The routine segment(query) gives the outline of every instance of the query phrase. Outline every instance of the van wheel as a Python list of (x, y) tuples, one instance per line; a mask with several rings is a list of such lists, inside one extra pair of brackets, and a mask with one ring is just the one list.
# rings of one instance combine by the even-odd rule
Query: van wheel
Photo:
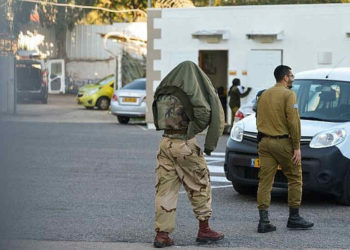
[(110, 104), (110, 100), (106, 97), (102, 97), (98, 99), (97, 104), (98, 109), (102, 110), (106, 110), (108, 109)]
[(129, 122), (130, 118), (125, 116), (117, 116), (117, 118), (119, 122), (119, 123), (123, 124), (127, 124)]
[(350, 205), (350, 169), (349, 169), (346, 174), (344, 178), (343, 185), (343, 192), (339, 199), (338, 198), (339, 203), (343, 204), (344, 205)]
[(240, 194), (245, 195), (249, 195), (256, 194), (257, 192), (257, 187), (253, 186), (251, 186), (239, 184), (232, 182), (233, 188), (234, 190)]

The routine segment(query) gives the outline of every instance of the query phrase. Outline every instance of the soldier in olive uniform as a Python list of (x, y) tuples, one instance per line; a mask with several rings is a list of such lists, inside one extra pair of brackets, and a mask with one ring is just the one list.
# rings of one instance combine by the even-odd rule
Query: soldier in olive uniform
[(289, 66), (281, 65), (275, 69), (274, 73), (277, 83), (272, 87), (264, 91), (258, 99), (257, 110), (257, 123), (259, 144), (258, 145), (258, 151), (261, 168), (259, 172), (259, 185), (257, 195), (257, 200), (260, 218), (258, 229), (259, 233), (275, 231), (276, 227), (270, 223), (268, 216), (268, 209), (270, 205), (271, 195), (271, 191), (277, 169), (279, 165), (288, 180), (288, 203), (290, 212), (287, 227), (304, 229), (313, 227), (313, 223), (307, 221), (299, 216), (299, 208), (301, 203), (302, 189), (302, 174), (301, 163), (300, 140), (300, 120), (298, 112), (298, 106), (295, 93), (288, 88), (292, 86), (294, 76)]
[(205, 153), (209, 155), (215, 149), (218, 139), (223, 132), (224, 116), (219, 98), (209, 79), (197, 65), (189, 61), (180, 64), (175, 68), (162, 80), (155, 93), (153, 105), (154, 122), (157, 130), (165, 130), (161, 140), (157, 157), (155, 208), (155, 229), (157, 233), (154, 242), (154, 247), (164, 247), (173, 245), (173, 241), (168, 235), (174, 231), (178, 195), (181, 184), (183, 184), (193, 208), (194, 213), (199, 222), (199, 229), (197, 237), (197, 242), (217, 241), (224, 238), (224, 234), (213, 231), (209, 226), (208, 221), (212, 214), (211, 203), (211, 190), (209, 173), (203, 153), (198, 145), (195, 135), (208, 127), (205, 143)]

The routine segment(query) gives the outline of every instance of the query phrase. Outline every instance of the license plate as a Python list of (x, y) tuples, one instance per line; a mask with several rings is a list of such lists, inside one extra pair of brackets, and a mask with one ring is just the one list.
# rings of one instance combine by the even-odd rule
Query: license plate
[(137, 102), (137, 98), (131, 97), (124, 97), (123, 99), (123, 103), (124, 102), (136, 103)]
[[(253, 158), (251, 159), (251, 163), (250, 167), (256, 168), (260, 168), (260, 163), (259, 158)], [(281, 170), (281, 168), (279, 164), (277, 167), (277, 170)]]

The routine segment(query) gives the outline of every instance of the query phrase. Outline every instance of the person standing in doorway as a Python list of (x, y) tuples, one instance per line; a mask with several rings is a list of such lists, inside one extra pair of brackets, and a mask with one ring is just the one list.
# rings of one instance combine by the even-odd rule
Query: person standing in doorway
[(154, 241), (154, 246), (160, 248), (173, 245), (173, 241), (168, 235), (174, 231), (178, 195), (181, 184), (184, 186), (196, 217), (199, 222), (199, 227), (196, 242), (209, 242), (224, 239), (224, 234), (216, 232), (209, 227), (208, 221), (212, 213), (211, 203), (212, 199), (209, 172), (203, 153), (194, 136), (208, 127), (203, 151), (208, 155), (215, 149), (219, 138), (222, 134), (224, 125), (224, 114), (219, 98), (210, 80), (200, 68), (192, 62), (185, 61), (173, 69), (162, 81), (156, 90), (152, 108), (156, 129), (165, 131), (160, 141), (159, 150), (157, 156), (155, 205), (155, 227), (156, 235)]
[(276, 227), (270, 223), (268, 215), (268, 209), (270, 205), (272, 187), (277, 169), (279, 166), (288, 180), (288, 196), (289, 216), (287, 224), (287, 228), (302, 229), (311, 228), (314, 224), (306, 220), (299, 215), (299, 208), (301, 204), (302, 190), (302, 174), (301, 161), (300, 140), (301, 136), (300, 127), (300, 120), (298, 110), (298, 105), (295, 93), (290, 88), (294, 80), (294, 76), (290, 67), (283, 65), (279, 65), (274, 71), (274, 75), (277, 83), (272, 87), (262, 92), (257, 102), (257, 117), (258, 141), (258, 153), (260, 162), (259, 179), (259, 183), (257, 195), (257, 200), (260, 219), (258, 226), (258, 232), (263, 233), (275, 231)]
[(229, 98), (230, 96), (229, 104), (231, 111), (231, 126), (233, 126), (235, 114), (240, 107), (241, 103), (240, 99), (245, 97), (248, 96), (252, 88), (250, 87), (247, 88), (247, 90), (245, 90), (245, 87), (241, 86), (240, 83), (240, 79), (238, 78), (234, 78), (232, 82), (232, 85), (229, 91)]

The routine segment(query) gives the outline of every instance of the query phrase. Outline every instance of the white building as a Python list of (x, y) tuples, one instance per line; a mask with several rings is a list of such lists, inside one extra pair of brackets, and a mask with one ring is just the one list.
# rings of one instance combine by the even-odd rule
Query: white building
[[(148, 109), (146, 120), (151, 125), (153, 121), (151, 110), (154, 91), (162, 79), (179, 63), (185, 60), (190, 60), (198, 64), (208, 75), (216, 88), (221, 86), (228, 90), (234, 77), (240, 78), (242, 85), (253, 87), (252, 93), (242, 101), (243, 104), (252, 98), (258, 90), (266, 88), (274, 84), (273, 70), (277, 65), (282, 64), (291, 66), (295, 72), (322, 67), (350, 66), (350, 4), (312, 4), (308, 5), (272, 5), (221, 7), (191, 8), (183, 9), (148, 9), (147, 80), (147, 105)], [(228, 106), (226, 114), (231, 114)], [(227, 115), (228, 123), (231, 115)]]

